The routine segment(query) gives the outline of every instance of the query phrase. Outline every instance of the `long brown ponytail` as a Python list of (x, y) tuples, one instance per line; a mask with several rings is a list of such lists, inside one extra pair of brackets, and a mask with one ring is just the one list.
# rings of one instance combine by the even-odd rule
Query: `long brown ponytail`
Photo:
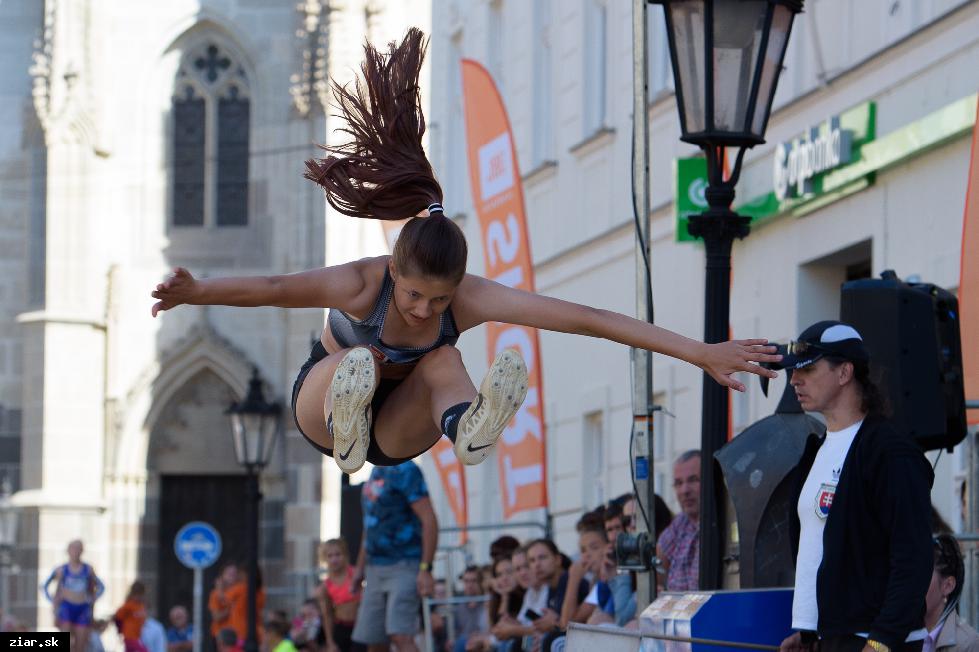
[(339, 212), (353, 217), (400, 221), (429, 208), (432, 217), (412, 219), (403, 229), (394, 250), (395, 263), (402, 273), (414, 273), (460, 281), (465, 271), (467, 249), (463, 233), (454, 222), (445, 217), (440, 206), (444, 195), (421, 145), (426, 126), (419, 95), (419, 77), (427, 46), (424, 34), (418, 28), (410, 28), (400, 44), (390, 42), (384, 55), (369, 43), (365, 44), (365, 59), (361, 67), (363, 79), (355, 79), (353, 91), (333, 81), (333, 91), (345, 126), (338, 129), (352, 137), (346, 145), (321, 145), (328, 154), (324, 159), (307, 159), (305, 177), (324, 188), (328, 203)]
[(415, 215), (432, 203), (442, 201), (442, 190), (435, 178), (422, 146), (425, 123), (420, 101), (418, 80), (427, 45), (422, 31), (412, 27), (400, 45), (390, 42), (386, 56), (369, 43), (365, 43), (365, 59), (361, 67), (363, 79), (355, 79), (353, 91), (333, 81), (333, 92), (345, 126), (338, 129), (351, 137), (350, 142), (339, 146), (321, 145), (328, 154), (324, 159), (307, 160), (305, 177), (324, 187), (330, 205), (341, 213), (355, 217), (398, 220)]

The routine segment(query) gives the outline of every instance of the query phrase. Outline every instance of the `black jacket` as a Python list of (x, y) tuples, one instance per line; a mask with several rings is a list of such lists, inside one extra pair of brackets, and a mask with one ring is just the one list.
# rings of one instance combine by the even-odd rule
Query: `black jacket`
[[(900, 648), (910, 632), (923, 627), (926, 595), (933, 569), (933, 550), (930, 530), (932, 470), (922, 452), (910, 438), (899, 434), (884, 419), (868, 416), (857, 433), (846, 456), (823, 534), (823, 557), (817, 574), (818, 633), (821, 637), (866, 633), (873, 639), (893, 648)], [(811, 436), (796, 471), (795, 501), (791, 510), (794, 553), (797, 558), (800, 528), (796, 504), (823, 438)]]

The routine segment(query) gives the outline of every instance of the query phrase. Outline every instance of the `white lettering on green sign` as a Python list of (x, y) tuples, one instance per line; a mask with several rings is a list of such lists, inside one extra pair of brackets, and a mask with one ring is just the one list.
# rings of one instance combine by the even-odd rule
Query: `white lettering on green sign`
[(817, 126), (810, 129), (808, 134), (787, 143), (781, 143), (776, 148), (774, 158), (774, 192), (779, 201), (792, 197), (802, 196), (811, 191), (811, 182), (815, 176), (850, 162), (851, 155), (852, 131), (840, 129), (840, 117), (832, 117), (822, 128)]

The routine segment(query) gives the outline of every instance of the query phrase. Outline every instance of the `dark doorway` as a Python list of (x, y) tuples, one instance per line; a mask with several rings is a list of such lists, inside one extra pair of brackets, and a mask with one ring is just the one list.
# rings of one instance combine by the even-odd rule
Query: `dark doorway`
[(344, 474), (341, 485), (341, 501), (340, 534), (347, 544), (351, 557), (351, 561), (355, 563), (360, 549), (363, 523), (363, 515), (361, 499), (362, 484), (350, 484), (348, 475)]
[(160, 620), (167, 625), (169, 608), (177, 604), (185, 605), (193, 618), (193, 571), (182, 565), (175, 556), (173, 545), (175, 536), (181, 527), (191, 521), (204, 521), (213, 526), (220, 534), (222, 541), (222, 553), (217, 562), (203, 572), (203, 632), (205, 641), (209, 639), (210, 619), (207, 609), (207, 600), (222, 566), (227, 562), (243, 563), (245, 559), (246, 509), (244, 503), (246, 496), (246, 475), (162, 475), (161, 481), (157, 607)]

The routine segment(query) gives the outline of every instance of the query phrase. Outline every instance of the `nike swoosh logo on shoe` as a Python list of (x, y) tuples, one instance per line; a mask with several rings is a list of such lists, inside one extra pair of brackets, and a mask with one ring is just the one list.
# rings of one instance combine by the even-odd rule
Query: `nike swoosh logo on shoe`
[(356, 441), (352, 442), (346, 453), (339, 453), (339, 456), (341, 460), (346, 461), (350, 455), (354, 446), (356, 445)]
[[(467, 446), (467, 450), (470, 452), (476, 452), (493, 446), (495, 442), (489, 444), (473, 447), (471, 442)], [(473, 415), (474, 414), (479, 411), (485, 398), (480, 392), (477, 396), (477, 400), (476, 405), (473, 411)]]

